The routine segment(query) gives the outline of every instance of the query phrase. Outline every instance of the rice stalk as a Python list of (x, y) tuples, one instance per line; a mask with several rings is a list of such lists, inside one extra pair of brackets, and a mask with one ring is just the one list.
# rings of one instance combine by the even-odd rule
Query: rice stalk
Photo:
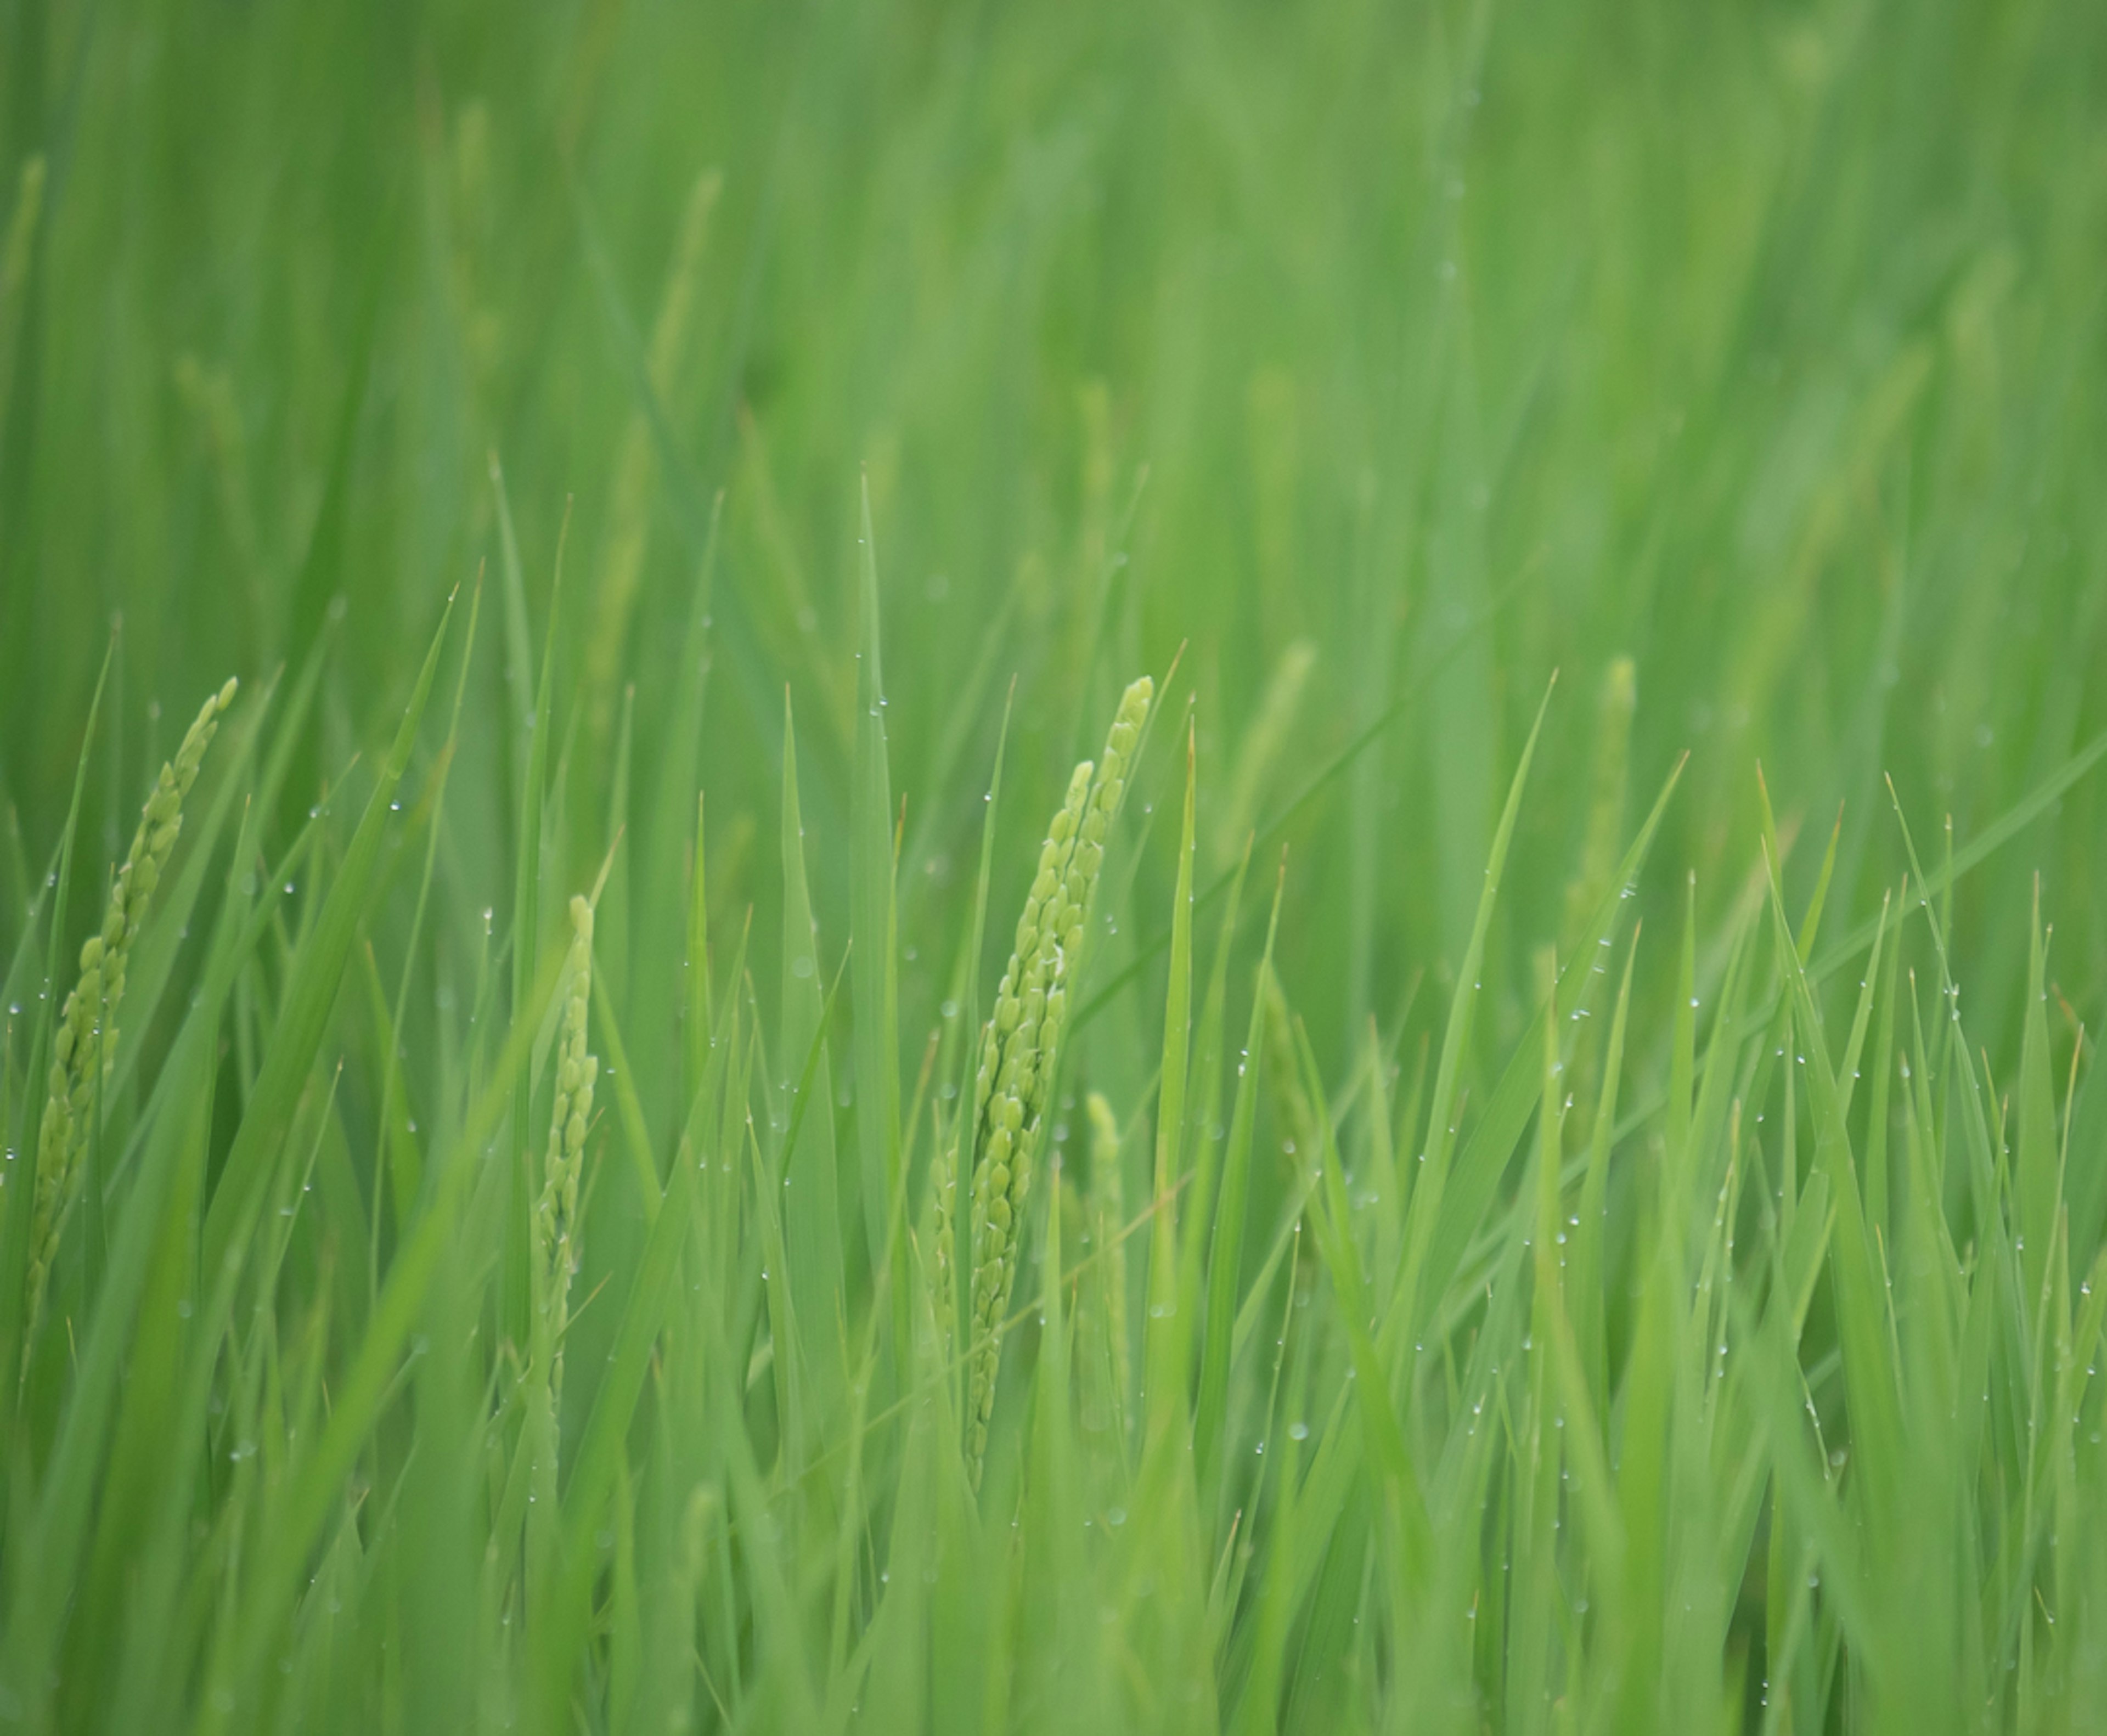
[[(1047, 834), (984, 1039), (976, 1085), (972, 1191), (972, 1343), (966, 1415), (968, 1474), (978, 1486), (1000, 1357), (1000, 1328), (1016, 1278), (1020, 1221), (1027, 1202), (1066, 1016), (1068, 990), (1076, 972), (1107, 832), (1123, 800), (1130, 761), (1152, 697), (1153, 683), (1146, 676), (1130, 685), (1121, 700), (1099, 761), (1079, 763)], [(950, 1230), (940, 1229), (940, 1276), (949, 1257), (941, 1239)]]
[(1115, 1440), (1124, 1441), (1125, 1406), (1131, 1384), (1125, 1250), (1121, 1239), (1125, 1220), (1121, 1128), (1109, 1102), (1102, 1092), (1090, 1092), (1085, 1109), (1090, 1129), (1089, 1217), (1093, 1281), (1098, 1298), (1094, 1317), (1103, 1339), (1101, 1352), (1094, 1345), (1089, 1363), (1085, 1417), (1094, 1424), (1099, 1419)]
[(117, 1050), (117, 1018), (130, 956), (145, 914), (182, 828), (182, 804), (193, 785), (222, 715), (234, 700), (238, 682), (231, 677), (202, 705), (172, 760), (164, 764), (110, 890), (101, 926), (83, 944), (79, 958), (80, 976), (64, 1004), (55, 1036), (47, 1098), (39, 1128), (38, 1168), (26, 1288), (26, 1317), (31, 1338), (39, 1325), (49, 1274), (74, 1184), (94, 1127), (101, 1083)]

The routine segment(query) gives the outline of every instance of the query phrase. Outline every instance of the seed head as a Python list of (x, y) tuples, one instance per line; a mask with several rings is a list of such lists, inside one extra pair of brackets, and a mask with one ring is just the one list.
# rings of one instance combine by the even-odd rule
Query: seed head
[[(1124, 794), (1125, 775), (1153, 694), (1147, 677), (1132, 684), (1123, 697), (1100, 760), (1080, 763), (1049, 826), (982, 1045), (967, 1163), (977, 1157), (971, 1186), (973, 1338), (966, 1409), (968, 1469), (978, 1481), (1000, 1355), (1000, 1327), (1015, 1283), (1019, 1236), (1042, 1133), (1042, 1117), (1067, 1012), (1069, 985), (1080, 965), (1087, 918), (1103, 863), (1103, 841)], [(939, 1225), (940, 1276), (955, 1253)]]
[(568, 909), (573, 933), (565, 962), (555, 1065), (555, 1085), (544, 1182), (535, 1213), (535, 1335), (538, 1353), (547, 1358), (552, 1388), (561, 1386), (561, 1339), (567, 1320), (568, 1289), (577, 1263), (577, 1220), (583, 1160), (598, 1070), (598, 1059), (586, 1051), (591, 983), (593, 908), (586, 897), (573, 895)]
[(101, 923), (81, 948), (79, 979), (61, 1008), (39, 1137), (28, 1276), (27, 1317), (32, 1334), (40, 1320), (44, 1293), (64, 1215), (94, 1124), (95, 1101), (103, 1076), (115, 1063), (119, 1033), (115, 1021), (133, 944), (180, 831), (182, 803), (194, 783), (222, 715), (233, 701), (239, 684), (232, 678), (204, 701), (172, 760), (164, 765), (146, 802), (127, 856), (115, 876)]

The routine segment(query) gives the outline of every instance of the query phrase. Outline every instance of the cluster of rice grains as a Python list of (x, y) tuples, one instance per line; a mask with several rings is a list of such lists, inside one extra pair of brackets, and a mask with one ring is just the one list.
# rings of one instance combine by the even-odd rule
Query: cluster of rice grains
[(556, 1039), (555, 1082), (550, 1135), (544, 1181), (535, 1212), (535, 1327), (537, 1357), (547, 1367), (551, 1389), (560, 1389), (561, 1342), (567, 1320), (568, 1289), (577, 1263), (575, 1236), (584, 1152), (598, 1070), (597, 1058), (586, 1051), (594, 920), (592, 906), (583, 895), (573, 895), (569, 904), (573, 939), (564, 967), (564, 997)]
[(1121, 805), (1136, 746), (1152, 698), (1153, 684), (1146, 676), (1127, 688), (1098, 762), (1080, 763), (1049, 828), (981, 1047), (973, 1120), (961, 1130), (959, 1148), (937, 1179), (936, 1256), (938, 1317), (948, 1331), (955, 1297), (957, 1172), (970, 1176), (968, 1264), (971, 1283), (965, 1420), (967, 1465), (978, 1484), (1001, 1352), (1000, 1326), (1016, 1280), (1021, 1227), (1067, 1009), (1109, 829)]
[(132, 950), (148, 907), (181, 830), (182, 806), (238, 684), (231, 677), (202, 705), (171, 761), (164, 764), (112, 886), (101, 926), (82, 946), (79, 980), (64, 1004), (55, 1034), (47, 1099), (39, 1129), (36, 1186), (26, 1287), (26, 1315), (31, 1335), (36, 1330), (65, 1214), (93, 1130), (102, 1079), (115, 1060), (118, 1034), (115, 1021)]

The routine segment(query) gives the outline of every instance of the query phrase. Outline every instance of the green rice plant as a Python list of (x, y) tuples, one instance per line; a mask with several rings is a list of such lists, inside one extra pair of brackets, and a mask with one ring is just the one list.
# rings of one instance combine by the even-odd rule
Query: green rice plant
[(550, 1129), (541, 1189), (535, 1209), (534, 1365), (545, 1371), (552, 1393), (561, 1393), (562, 1343), (573, 1279), (577, 1267), (581, 1182), (600, 1061), (587, 1048), (587, 1024), (592, 981), (593, 908), (583, 895), (574, 895), (568, 908), (573, 938), (563, 967), (559, 1021), (552, 1065), (555, 1075)]
[(146, 913), (182, 829), (182, 809), (224, 712), (233, 703), (238, 681), (231, 678), (201, 706), (172, 760), (164, 765), (124, 861), (116, 872), (100, 927), (80, 949), (79, 980), (65, 1000), (55, 1035), (47, 1092), (38, 1128), (35, 1202), (30, 1235), (26, 1310), (28, 1336), (33, 1339), (41, 1319), (52, 1263), (88, 1145), (95, 1137), (103, 1086), (116, 1056), (119, 1012), (132, 954)]
[[(2096, 1051), (2107, 997), (2107, 510), (2103, 502), (2107, 11), (2073, 0), (1917, 7), (1591, 0), (1364, 6), (155, 7), (21, 0), (0, 18), (0, 1734), (713, 1735), (758, 1732), (1353, 1736), (2090, 1736), (2107, 1697), (2107, 1092)], [(137, 801), (229, 667), (248, 684), (162, 857)], [(449, 588), (490, 563), (496, 639), (451, 632)]]
[[(978, 1483), (1004, 1341), (1001, 1326), (1018, 1272), (1018, 1236), (1059, 1053), (1070, 994), (1080, 971), (1086, 931), (1108, 834), (1125, 798), (1127, 776), (1153, 694), (1153, 682), (1144, 675), (1125, 689), (1098, 761), (1079, 763), (1048, 832), (981, 1047), (973, 1119), (959, 1159), (971, 1202), (968, 1247), (971, 1299), (965, 1426), (968, 1474)], [(939, 1220), (936, 1271), (940, 1294), (949, 1280), (955, 1204), (946, 1204)], [(955, 1200), (959, 1181), (947, 1176), (941, 1183)]]

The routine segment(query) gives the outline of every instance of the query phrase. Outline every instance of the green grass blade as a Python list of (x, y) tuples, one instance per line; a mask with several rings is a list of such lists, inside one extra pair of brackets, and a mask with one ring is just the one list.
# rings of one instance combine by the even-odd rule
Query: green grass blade
[[(786, 696), (782, 801), (783, 901), (784, 917), (780, 1011), (781, 1034), (775, 1059), (780, 1066), (811, 1055), (813, 1070), (788, 1105), (788, 1131), (783, 1149), (780, 1203), (790, 1287), (802, 1337), (799, 1348), (815, 1368), (835, 1370), (838, 1361), (833, 1326), (843, 1287), (843, 1248), (833, 1103), (833, 1067), (824, 1014), (824, 1000), (819, 971), (819, 937), (806, 875), (794, 731)], [(831, 1392), (840, 1384), (830, 1376), (823, 1384)]]
[(1185, 1359), (1180, 1351), (1191, 1339), (1190, 1327), (1177, 1318), (1179, 1293), (1177, 1233), (1174, 1199), (1179, 1161), (1186, 1143), (1186, 1088), (1192, 1016), (1192, 937), (1197, 745), (1188, 725), (1187, 770), (1174, 899), (1161, 1064), (1158, 1083), (1152, 1179), (1152, 1219), (1147, 1289), (1148, 1319), (1144, 1330), (1143, 1411), (1148, 1438), (1163, 1439), (1187, 1404)]
[(278, 1146), (290, 1128), (299, 1094), (322, 1039), (356, 935), (362, 924), (395, 791), (407, 769), (436, 672), (451, 617), (451, 601), (434, 637), (389, 752), (380, 765), (374, 790), (307, 943), (297, 954), (257, 1087), (222, 1168), (203, 1229), (203, 1267), (215, 1272), (237, 1251)]
[(1233, 1339), (1246, 1231), (1251, 1160), (1255, 1136), (1260, 1079), (1265, 983), (1270, 974), (1287, 875), (1284, 858), (1278, 875), (1264, 953), (1257, 971), (1247, 1032), (1236, 1071), (1234, 1102), (1224, 1158), (1220, 1196), (1208, 1254), (1206, 1301), (1200, 1380), (1194, 1415), (1194, 1456), (1205, 1512), (1218, 1512), (1220, 1505), (1220, 1463), (1226, 1423)]
[[(1422, 1208), (1422, 1181), (1416, 1186), (1412, 1210), (1440, 1213), (1439, 1228), (1426, 1231), (1425, 1269), (1413, 1275), (1409, 1244), (1404, 1276), (1416, 1279), (1409, 1288), (1402, 1282), (1391, 1312), (1392, 1331), (1400, 1326), (1416, 1300), (1422, 1312), (1433, 1306), (1462, 1258), (1467, 1246), (1494, 1197), (1534, 1105), (1539, 1086), (1536, 1065), (1526, 1052), (1518, 1052), (1509, 1061), (1461, 1155), (1445, 1190), (1436, 1189), (1429, 1206)], [(1596, 955), (1607, 941), (1623, 908), (1624, 895), (1642, 868), (1682, 774), (1682, 760), (1668, 775), (1645, 823), (1619, 865), (1619, 877), (1584, 932), (1579, 949), (1560, 973), (1557, 1007), (1564, 1028), (1592, 990)], [(1430, 1126), (1443, 1113), (1438, 1099), (1430, 1115)]]
[(1485, 949), (1523, 788), (1552, 693), (1548, 687), (1520, 757), (1496, 832), (1467, 948), (1460, 962), (1443, 1038), (1408, 1217), (1406, 1248), (1399, 1280), (1404, 1312), (1410, 1316), (1420, 1307), (1418, 1289), (1444, 1206), (1451, 1154), (1456, 1144), (1463, 1065), (1471, 1043), (1479, 995)]
[[(878, 588), (868, 478), (861, 493), (858, 569), (859, 612), (861, 622), (851, 807), (851, 957), (857, 1140), (860, 1160), (865, 1226), (873, 1272), (888, 1267), (892, 1225), (904, 1222), (905, 1202), (901, 1133), (896, 899), (893, 812), (885, 725)], [(908, 1350), (908, 1285), (892, 1282), (896, 1352), (904, 1369)]]

